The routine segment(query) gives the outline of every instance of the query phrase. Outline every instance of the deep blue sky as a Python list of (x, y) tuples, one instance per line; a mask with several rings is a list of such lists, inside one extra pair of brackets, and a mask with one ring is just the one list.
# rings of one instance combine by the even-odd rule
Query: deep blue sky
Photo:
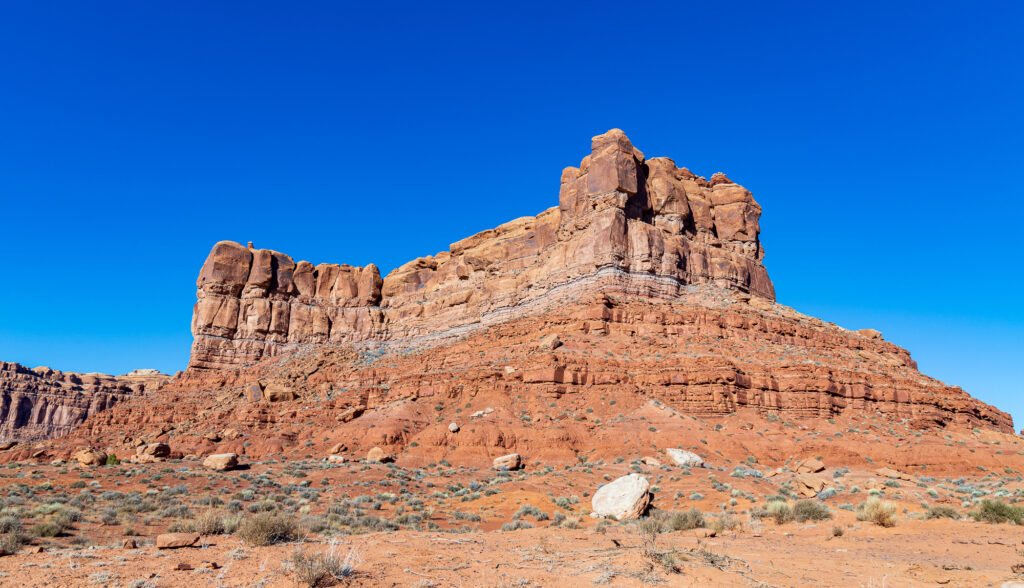
[(385, 272), (416, 256), (435, 253), (462, 237), (556, 204), (560, 170), (588, 153), (590, 136), (621, 127), (648, 156), (664, 155), (704, 176), (720, 170), (749, 188), (763, 207), (762, 238), (780, 302), (850, 328), (874, 327), (913, 353), (923, 371), (1013, 413), (1018, 427), (1024, 423), (1022, 275), (1024, 124), (1023, 10), (1020, 2), (668, 3), (663, 5), (524, 3), (373, 3), (47, 2), (11, 1), (0, 6), (0, 185), (6, 282), (0, 290), (0, 359), (70, 370), (121, 373), (140, 366), (172, 372), (186, 366), (195, 277), (212, 243), (226, 238), (286, 252), (301, 260), (377, 264)]

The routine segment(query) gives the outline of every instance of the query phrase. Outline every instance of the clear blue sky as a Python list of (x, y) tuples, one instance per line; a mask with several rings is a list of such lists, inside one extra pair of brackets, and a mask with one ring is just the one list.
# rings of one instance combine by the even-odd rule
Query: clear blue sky
[(621, 127), (648, 156), (664, 155), (704, 176), (720, 170), (752, 190), (763, 207), (762, 238), (780, 302), (850, 328), (873, 327), (912, 352), (925, 372), (1013, 413), (1018, 427), (1024, 424), (1022, 275), (1024, 138), (1023, 4), (1016, 2), (651, 3), (561, 3), (147, 2), (13, 1), (0, 4), (0, 192), (6, 281), (0, 291), (0, 359), (70, 370), (121, 373), (140, 366), (172, 372), (187, 365), (195, 277), (211, 245), (221, 239), (248, 241), (315, 262), (376, 263), (385, 272), (411, 258), (443, 250), (459, 238), (556, 204), (560, 170), (588, 153), (590, 136)]

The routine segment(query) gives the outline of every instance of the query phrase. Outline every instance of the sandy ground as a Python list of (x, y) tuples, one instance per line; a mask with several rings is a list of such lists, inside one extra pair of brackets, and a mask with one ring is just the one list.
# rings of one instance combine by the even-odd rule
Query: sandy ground
[[(1024, 583), (1024, 574), (1015, 574), (1010, 567), (1024, 562), (1024, 532), (1017, 526), (942, 520), (906, 521), (888, 529), (851, 520), (816, 524), (775, 526), (767, 522), (759, 532), (747, 530), (709, 538), (697, 537), (704, 531), (682, 531), (658, 535), (654, 548), (660, 553), (673, 552), (681, 565), (677, 574), (650, 563), (642, 548), (640, 533), (632, 526), (612, 526), (605, 531), (540, 528), (508, 532), (475, 532), (460, 535), (403, 531), (347, 537), (331, 544), (323, 540), (250, 548), (231, 536), (206, 537), (202, 547), (160, 551), (151, 545), (132, 550), (115, 547), (64, 548), (0, 559), (3, 586), (297, 586), (287, 561), (296, 550), (311, 552), (333, 550), (340, 555), (357, 554), (355, 577), (334, 585), (375, 586), (622, 586), (657, 584), (680, 586), (1000, 586), (1016, 580)], [(842, 537), (831, 537), (835, 525), (845, 526)]]

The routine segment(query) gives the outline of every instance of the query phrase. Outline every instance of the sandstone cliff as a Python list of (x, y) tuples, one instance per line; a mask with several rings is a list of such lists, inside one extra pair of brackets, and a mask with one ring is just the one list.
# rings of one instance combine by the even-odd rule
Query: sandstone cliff
[(392, 340), (418, 337), (439, 340), (463, 335), (467, 330), (539, 311), (558, 300), (598, 290), (672, 299), (687, 285), (713, 283), (774, 301), (774, 288), (761, 261), (765, 254), (758, 238), (760, 208), (749, 192), (720, 173), (706, 181), (664, 157), (648, 159), (617, 129), (593, 138), (591, 152), (579, 166), (563, 170), (558, 205), (536, 216), (518, 219), (452, 244), (448, 251), (408, 262), (382, 279), (378, 267), (295, 262), (285, 254), (224, 241), (214, 246), (200, 273), (192, 324), (194, 339), (189, 368), (234, 368), (310, 344)]
[(169, 377), (153, 370), (139, 370), (120, 376), (92, 373), (84, 374), (58, 371), (46, 367), (28, 368), (17, 363), (0, 361), (0, 441), (22, 441), (44, 439), (62, 436), (89, 417), (131, 397), (142, 393), (145, 389), (158, 386)]
[[(190, 368), (161, 387), (158, 396), (132, 397), (108, 410), (92, 413), (66, 437), (41, 450), (25, 447), (0, 455), (7, 460), (67, 456), (76, 446), (91, 444), (122, 455), (154, 442), (171, 444), (177, 454), (237, 453), (245, 456), (303, 459), (344, 446), (352, 458), (379, 446), (413, 468), (443, 459), (488, 468), (495, 457), (515, 453), (549, 462), (577, 462), (581, 454), (613, 461), (625, 446), (696, 445), (700, 429), (730, 423), (747, 432), (750, 443), (718, 438), (735, 454), (781, 464), (787, 451), (874, 460), (902, 467), (930, 463), (952, 472), (977, 465), (1005, 467), (998, 454), (980, 456), (947, 440), (947, 430), (1013, 433), (1010, 416), (920, 372), (909, 353), (870, 329), (848, 330), (775, 303), (758, 236), (759, 208), (748, 192), (719, 174), (706, 181), (662, 158), (646, 160), (618, 130), (594, 138), (591, 155), (562, 174), (559, 206), (452, 244), (448, 251), (409, 262), (382, 279), (377, 268), (296, 262), (282, 253), (218, 242), (199, 273)], [(758, 436), (755, 426), (781, 422), (793, 430), (814, 431), (826, 422), (839, 433), (809, 446), (802, 434), (790, 445)], [(840, 432), (875, 434), (890, 426), (929, 433), (927, 443), (914, 434), (913, 451), (900, 443), (849, 441)]]

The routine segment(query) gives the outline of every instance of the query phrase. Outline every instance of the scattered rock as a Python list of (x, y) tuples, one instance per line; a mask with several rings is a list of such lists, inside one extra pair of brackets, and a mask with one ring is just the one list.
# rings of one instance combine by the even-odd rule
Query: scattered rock
[(156, 547), (159, 549), (172, 549), (196, 546), (200, 540), (200, 535), (192, 533), (165, 533), (157, 536), (156, 541)]
[(379, 447), (372, 447), (367, 454), (367, 461), (386, 463), (393, 461), (393, 456), (386, 453)]
[(168, 458), (170, 455), (170, 446), (164, 443), (151, 443), (140, 448), (135, 452), (139, 455), (143, 455), (158, 458)]
[(815, 497), (819, 492), (825, 488), (826, 482), (817, 476), (807, 473), (805, 473), (796, 475), (796, 480), (800, 489), (801, 494), (807, 497)]
[(499, 470), (503, 469), (508, 470), (515, 470), (521, 467), (522, 460), (518, 453), (514, 453), (495, 458), (493, 461), (493, 468)]
[(192, 565), (186, 562), (178, 562), (178, 563), (175, 568), (175, 570), (180, 571), (188, 571), (193, 569)]
[(670, 448), (665, 450), (667, 456), (677, 465), (683, 467), (702, 467), (704, 463), (702, 458), (698, 455), (689, 451), (674, 448)]
[(5, 441), (7, 442), (0, 443), (0, 451), (6, 451), (16, 446), (17, 444), (16, 442), (12, 441)]
[(595, 493), (592, 499), (593, 511), (600, 516), (614, 518), (618, 520), (636, 519), (644, 513), (650, 501), (649, 482), (645, 477), (634, 473), (619, 478), (599, 488)]
[(266, 401), (271, 403), (289, 401), (296, 399), (298, 396), (291, 387), (276, 383), (269, 383), (263, 391), (263, 397)]
[(137, 549), (137, 543), (135, 539), (131, 538), (127, 538), (122, 541), (122, 548), (127, 549)]
[(72, 455), (72, 459), (76, 460), (81, 466), (101, 466), (106, 464), (108, 457), (106, 453), (91, 447), (86, 447), (78, 450)]
[(215, 443), (219, 442), (221, 439), (221, 435), (215, 432), (210, 432), (203, 436), (205, 439)]
[(459, 432), (460, 428), (458, 424), (454, 422), (453, 422), (449, 424), (448, 429), (451, 433), (455, 433)]
[(238, 455), (235, 453), (224, 453), (222, 454), (214, 454), (207, 456), (203, 462), (203, 468), (218, 471), (227, 471), (238, 467)]
[(551, 334), (542, 338), (538, 343), (537, 348), (541, 350), (552, 351), (563, 345), (557, 334)]
[(658, 467), (656, 466), (661, 466), (661, 462), (655, 458), (650, 456), (644, 456), (641, 461), (645, 464), (651, 466)]
[(329, 455), (327, 459), (328, 463), (335, 463), (340, 464), (346, 462), (345, 456), (341, 455)]
[(340, 454), (344, 452), (348, 451), (348, 446), (343, 442), (339, 442), (330, 449), (329, 453), (333, 455)]
[(263, 398), (263, 388), (262, 384), (258, 382), (254, 382), (247, 387), (246, 392), (246, 396), (249, 401), (254, 402), (260, 402)]
[(815, 473), (825, 470), (825, 464), (816, 458), (810, 458), (794, 464), (794, 471), (798, 473)]

